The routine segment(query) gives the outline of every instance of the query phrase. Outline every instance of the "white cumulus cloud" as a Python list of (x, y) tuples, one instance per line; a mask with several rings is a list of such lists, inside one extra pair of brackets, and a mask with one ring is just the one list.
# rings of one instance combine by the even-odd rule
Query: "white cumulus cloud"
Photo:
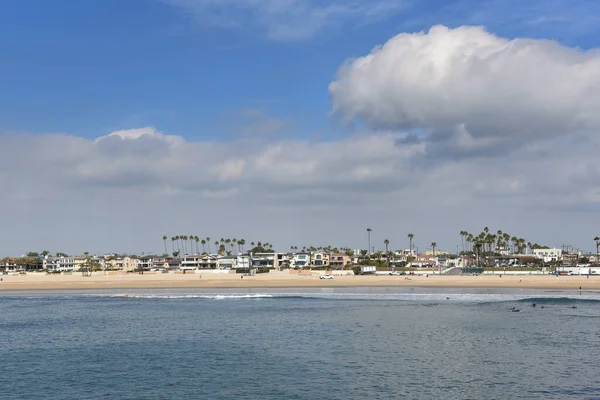
[(416, 129), (429, 134), (426, 139), (434, 150), (437, 145), (467, 154), (493, 148), (500, 150), (519, 146), (532, 140), (600, 128), (600, 52), (594, 50), (586, 52), (547, 40), (519, 39), (509, 40), (487, 32), (484, 28), (467, 26), (451, 29), (444, 26), (434, 26), (427, 32), (399, 34), (365, 56), (348, 61), (339, 71), (337, 80), (329, 84), (334, 111), (348, 120), (357, 118), (374, 128)]

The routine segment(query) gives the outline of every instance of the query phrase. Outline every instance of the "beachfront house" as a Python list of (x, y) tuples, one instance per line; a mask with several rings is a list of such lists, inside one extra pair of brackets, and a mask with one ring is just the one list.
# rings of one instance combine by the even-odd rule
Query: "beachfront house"
[(294, 253), (291, 260), (290, 267), (291, 268), (305, 268), (309, 266), (310, 264), (310, 253)]
[(541, 259), (545, 263), (560, 261), (562, 258), (562, 249), (550, 248), (552, 249), (533, 249), (533, 254), (536, 258)]
[(200, 256), (198, 256), (200, 260), (199, 265), (200, 269), (217, 269), (219, 256), (217, 255), (209, 254), (205, 253)]
[(193, 256), (187, 255), (189, 256), (186, 256), (181, 259), (181, 263), (179, 268), (182, 270), (193, 270), (200, 269), (201, 267), (202, 260), (202, 256)]
[(311, 255), (310, 261), (310, 265), (316, 267), (325, 267), (329, 266), (329, 254), (328, 254), (321, 252), (312, 252)]
[(218, 269), (227, 270), (235, 269), (237, 264), (237, 256), (222, 256), (218, 258), (218, 260), (217, 265)]
[(238, 255), (236, 258), (236, 269), (241, 269), (248, 270), (249, 268), (250, 263), (250, 259), (248, 255)]
[(290, 268), (291, 264), (292, 264), (293, 254), (287, 253), (276, 253), (277, 260), (277, 264), (279, 269), (288, 268)]
[(344, 254), (338, 253), (333, 253), (329, 255), (329, 264), (332, 269), (343, 269), (346, 265), (350, 263), (350, 257)]
[(43, 260), (43, 269), (50, 271), (74, 271), (74, 257), (57, 257), (45, 256)]
[(257, 268), (278, 268), (277, 262), (277, 258), (275, 253), (252, 253), (251, 257), (252, 263), (252, 267)]

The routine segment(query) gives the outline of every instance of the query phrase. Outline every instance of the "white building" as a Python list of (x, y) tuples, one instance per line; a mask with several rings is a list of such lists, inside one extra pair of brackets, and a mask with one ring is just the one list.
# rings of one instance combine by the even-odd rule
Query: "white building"
[(75, 262), (74, 257), (54, 257), (46, 256), (43, 261), (43, 269), (51, 271), (73, 271)]
[(295, 253), (290, 263), (290, 268), (300, 268), (309, 267), (310, 265), (310, 254), (308, 253)]
[(536, 258), (541, 259), (546, 263), (560, 261), (562, 258), (562, 249), (551, 248), (553, 249), (533, 249), (533, 254)]

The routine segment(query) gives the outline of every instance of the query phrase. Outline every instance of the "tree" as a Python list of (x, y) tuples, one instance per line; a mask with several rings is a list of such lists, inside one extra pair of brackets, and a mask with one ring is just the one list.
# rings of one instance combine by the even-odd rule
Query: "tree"
[(467, 231), (461, 230), (463, 231), (460, 231), (461, 241), (463, 253), (465, 250), (465, 238), (468, 234)]
[(371, 228), (367, 228), (368, 238), (368, 253), (370, 256), (371, 252), (371, 234), (372, 230)]
[(389, 243), (390, 243), (388, 239), (385, 239), (384, 242), (385, 247), (386, 251), (386, 260), (387, 268), (391, 267), (390, 266), (389, 259), (389, 249), (388, 251)]
[(208, 245), (208, 251), (209, 255), (211, 253), (210, 244), (210, 237), (207, 236), (206, 239), (206, 241)]
[(41, 252), (42, 257), (45, 257), (51, 253), (47, 250), (45, 250)]
[(91, 276), (91, 270), (92, 272), (91, 266), (91, 262), (92, 264), (91, 258), (88, 252), (87, 251), (83, 253), (83, 254), (85, 258), (85, 263), (81, 266), (82, 276)]
[[(433, 256), (435, 259), (435, 249), (437, 245), (437, 243), (436, 242), (432, 242), (431, 244)], [(441, 274), (441, 263), (439, 267), (440, 269), (440, 276)]]
[(600, 253), (600, 238), (599, 236), (595, 236), (594, 239), (596, 247), (596, 264), (599, 265), (600, 265), (600, 259), (599, 261)]
[(414, 234), (412, 233), (410, 233), (407, 235), (409, 239), (409, 251), (411, 256), (413, 255), (412, 250), (413, 246), (412, 242), (413, 243)]
[(167, 239), (168, 239), (166, 235), (164, 235), (162, 239), (163, 239), (165, 249), (165, 253), (168, 253), (167, 244)]

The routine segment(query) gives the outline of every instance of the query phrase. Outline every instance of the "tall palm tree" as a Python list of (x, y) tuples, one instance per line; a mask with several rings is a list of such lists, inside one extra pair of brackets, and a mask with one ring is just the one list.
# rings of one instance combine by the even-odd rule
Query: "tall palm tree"
[(595, 236), (594, 239), (596, 247), (597, 252), (596, 253), (596, 264), (599, 265), (600, 265), (600, 259), (599, 261), (600, 253), (600, 238), (599, 236)]
[(175, 236), (171, 238), (172, 244), (172, 253), (176, 252), (175, 251), (175, 246), (176, 236)]
[(242, 239), (238, 242), (240, 242), (241, 249), (241, 253), (243, 254), (244, 248), (244, 246), (246, 243), (245, 239)]
[(411, 256), (413, 255), (412, 251), (413, 247), (413, 241), (414, 235), (413, 233), (409, 233), (407, 236), (409, 239), (409, 251)]
[(371, 234), (372, 230), (371, 228), (367, 228), (368, 238), (368, 254), (371, 255)]
[(199, 244), (200, 240), (198, 236), (195, 236), (194, 238), (196, 245), (196, 254), (199, 254)]
[(206, 241), (207, 240), (203, 239), (202, 238), (201, 243), (203, 247), (203, 253), (207, 252), (206, 251), (205, 249)]
[[(437, 244), (436, 242), (432, 242), (431, 244), (433, 256), (435, 259), (436, 254), (435, 251)], [(441, 274), (442, 268), (440, 263), (439, 267), (440, 272), (440, 276)]]
[(388, 239), (385, 239), (384, 242), (385, 247), (386, 251), (386, 262), (388, 270), (390, 266), (389, 259), (389, 249), (388, 251), (389, 243), (390, 243)]
[(165, 236), (164, 234), (163, 239), (165, 250), (165, 254), (168, 254), (167, 243), (167, 239), (168, 239), (166, 235)]
[(211, 253), (210, 244), (210, 237), (207, 236), (206, 239), (207, 244), (208, 242), (208, 251), (209, 255)]

